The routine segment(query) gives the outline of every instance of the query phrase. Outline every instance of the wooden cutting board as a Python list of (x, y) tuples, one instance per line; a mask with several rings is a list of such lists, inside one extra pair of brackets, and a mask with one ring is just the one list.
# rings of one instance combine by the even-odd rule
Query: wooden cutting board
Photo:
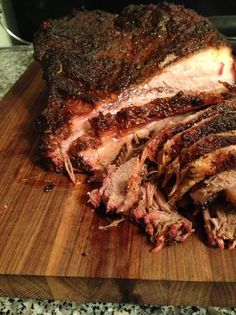
[[(167, 248), (156, 254), (150, 253), (151, 247), (146, 237), (133, 225), (127, 222), (123, 223), (118, 227), (102, 231), (97, 228), (106, 224), (106, 219), (91, 210), (86, 203), (86, 193), (89, 189), (85, 176), (81, 176), (81, 184), (76, 187), (64, 176), (45, 171), (37, 162), (37, 135), (36, 118), (47, 103), (47, 90), (41, 77), (42, 73), (38, 64), (33, 63), (0, 103), (0, 272), (0, 294), (6, 296), (15, 296), (39, 298), (76, 300), (80, 302), (89, 301), (129, 302), (158, 304), (236, 306), (236, 251), (210, 249), (195, 234), (184, 243)], [(55, 182), (55, 188), (50, 192), (44, 192), (44, 187), (51, 182)]]

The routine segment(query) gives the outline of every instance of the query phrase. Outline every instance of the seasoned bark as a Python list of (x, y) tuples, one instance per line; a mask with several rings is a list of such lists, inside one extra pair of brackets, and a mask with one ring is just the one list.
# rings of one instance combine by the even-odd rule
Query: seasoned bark
[(158, 154), (157, 159), (159, 167), (158, 166), (158, 171), (159, 177), (166, 170), (166, 166), (177, 157), (178, 157), (182, 150), (188, 148), (197, 141), (203, 137), (213, 133), (217, 133), (229, 131), (236, 130), (236, 112), (226, 112), (222, 114), (214, 114), (190, 128), (175, 136), (165, 144), (162, 151)]
[(147, 158), (153, 161), (155, 161), (163, 148), (163, 147), (168, 140), (172, 139), (175, 135), (180, 134), (184, 131), (199, 123), (203, 120), (218, 113), (220, 114), (228, 111), (232, 111), (236, 109), (236, 102), (234, 97), (232, 100), (228, 100), (226, 101), (210, 107), (204, 110), (195, 113), (175, 122), (171, 124), (170, 123), (154, 137), (149, 142), (146, 147), (143, 154), (143, 158)]
[(230, 132), (218, 134), (212, 134), (208, 136), (202, 138), (194, 144), (189, 148), (182, 151), (180, 157), (179, 155), (179, 159), (180, 165), (181, 167), (194, 160), (204, 155), (220, 148), (222, 148), (231, 145), (235, 145), (236, 143), (236, 131), (232, 132)]
[(209, 176), (215, 175), (221, 172), (233, 169), (236, 167), (236, 146), (232, 145), (225, 148), (218, 149), (213, 152), (206, 155), (202, 156), (198, 159), (188, 164), (181, 170), (176, 183), (170, 194), (170, 204), (176, 204), (177, 201), (180, 200), (185, 193), (189, 192), (190, 189), (198, 183), (202, 181)]
[(172, 162), (168, 165), (165, 171), (165, 181), (169, 180), (174, 174), (177, 176), (180, 169), (184, 167), (187, 164), (197, 159), (202, 156), (221, 148), (223, 148), (232, 145), (236, 145), (236, 130), (231, 132), (221, 133), (217, 134), (213, 134), (205, 136), (189, 147), (182, 150), (177, 158)]
[(224, 93), (220, 94), (201, 93), (197, 96), (198, 95), (186, 95), (182, 92), (180, 92), (173, 97), (163, 98), (159, 98), (149, 103), (142, 106), (130, 106), (122, 109), (113, 115), (110, 113), (104, 114), (100, 111), (97, 117), (90, 119), (90, 124), (96, 133), (101, 133), (110, 129), (114, 129), (120, 132), (124, 132), (128, 129), (154, 120), (187, 112), (194, 110), (199, 109), (210, 104), (210, 105), (218, 103), (228, 97), (230, 98), (231, 96)]
[[(58, 170), (73, 169), (72, 165), (78, 158), (78, 152), (91, 145), (90, 138), (95, 137), (108, 130), (118, 133), (167, 116), (173, 115), (214, 103), (227, 96), (225, 93), (234, 89), (235, 77), (233, 71), (233, 60), (231, 48), (210, 22), (193, 11), (179, 6), (164, 3), (157, 5), (130, 5), (119, 16), (101, 11), (75, 11), (69, 16), (56, 20), (49, 20), (43, 23), (40, 30), (36, 33), (34, 42), (36, 59), (40, 61), (44, 69), (44, 75), (50, 88), (49, 105), (41, 115), (40, 124), (43, 135), (40, 147), (41, 157)], [(181, 97), (182, 92), (186, 93), (187, 97)], [(83, 167), (83, 163), (75, 163)]]
[(88, 101), (95, 102), (100, 99), (109, 98), (112, 93), (116, 94), (131, 85), (137, 84), (154, 75), (157, 71), (162, 69), (164, 64), (170, 64), (174, 60), (166, 61), (166, 56), (175, 56), (174, 61), (184, 56), (189, 55), (208, 47), (219, 47), (227, 45), (223, 37), (207, 19), (198, 15), (194, 11), (178, 6), (164, 3), (157, 5), (132, 5), (126, 8), (119, 16), (101, 11), (74, 11), (70, 16), (57, 20), (49, 20), (43, 23), (40, 30), (36, 33), (34, 41), (35, 45), (35, 56), (43, 65), (48, 82), (64, 95), (72, 95)]

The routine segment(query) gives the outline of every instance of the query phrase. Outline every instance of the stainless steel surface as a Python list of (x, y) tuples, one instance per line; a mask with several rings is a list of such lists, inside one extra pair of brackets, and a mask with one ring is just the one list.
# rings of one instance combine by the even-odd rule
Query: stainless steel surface
[(13, 38), (19, 42), (23, 44), (29, 45), (30, 44), (32, 43), (30, 42), (29, 42), (21, 38), (16, 35), (2, 22), (1, 15), (2, 12), (0, 10), (0, 24), (5, 31)]

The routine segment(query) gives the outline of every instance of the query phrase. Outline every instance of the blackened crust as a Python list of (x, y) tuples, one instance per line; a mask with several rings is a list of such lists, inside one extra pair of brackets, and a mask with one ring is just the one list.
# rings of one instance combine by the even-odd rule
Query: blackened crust
[(180, 155), (179, 158), (179, 162), (181, 167), (195, 160), (204, 155), (214, 151), (218, 149), (232, 145), (236, 145), (236, 138), (235, 134), (226, 133), (228, 134), (221, 133), (223, 134), (212, 134), (208, 136), (204, 137), (198, 141), (189, 148), (183, 150)]
[(205, 106), (215, 104), (229, 97), (225, 94), (201, 93), (197, 96), (189, 95), (185, 95), (184, 93), (180, 92), (173, 97), (159, 98), (145, 105), (139, 106), (130, 106), (126, 108), (121, 109), (120, 111), (113, 115), (109, 113), (105, 114), (101, 112), (94, 118), (90, 119), (90, 123), (95, 132), (101, 132), (106, 131), (110, 129), (116, 129), (120, 131), (125, 131), (130, 128), (158, 119), (164, 118), (170, 116), (176, 115), (194, 110), (199, 109)]
[(162, 150), (165, 143), (170, 139), (175, 136), (179, 133), (183, 132), (188, 129), (202, 121), (202, 120), (214, 115), (217, 113), (221, 114), (230, 111), (236, 111), (236, 103), (234, 97), (233, 99), (214, 105), (200, 112), (195, 113), (192, 117), (192, 119), (185, 122), (178, 122), (172, 126), (168, 126), (165, 128), (153, 138), (147, 146), (149, 159), (154, 160), (157, 158), (158, 153)]
[(198, 15), (193, 11), (180, 6), (165, 3), (157, 5), (129, 5), (119, 16), (101, 11), (76, 11), (70, 16), (56, 20), (50, 20), (43, 23), (40, 30), (35, 35), (34, 43), (35, 49), (35, 57), (42, 63), (48, 83), (63, 95), (76, 96), (89, 102), (95, 102), (111, 95), (120, 93), (123, 89), (139, 83), (152, 76), (162, 67), (162, 63), (168, 55), (172, 54), (176, 56), (175, 61), (184, 56), (198, 51), (207, 47), (220, 47), (227, 44), (223, 38), (211, 23), (205, 18)]
[(175, 158), (180, 154), (181, 150), (189, 148), (193, 144), (201, 138), (210, 134), (225, 132), (229, 131), (236, 130), (236, 112), (227, 112), (216, 116), (212, 115), (211, 120), (210, 120), (203, 124), (199, 123), (196, 127), (194, 126), (189, 130), (187, 130), (180, 135), (176, 140), (171, 147), (171, 151), (168, 153), (171, 160)]

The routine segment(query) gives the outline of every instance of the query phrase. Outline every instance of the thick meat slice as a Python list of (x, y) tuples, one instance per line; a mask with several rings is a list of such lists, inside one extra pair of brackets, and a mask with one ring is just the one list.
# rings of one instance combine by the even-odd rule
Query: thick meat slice
[(209, 245), (223, 249), (227, 248), (231, 249), (235, 248), (236, 244), (236, 208), (230, 204), (221, 203), (214, 203), (210, 208), (203, 210), (203, 214), (205, 229), (208, 237)]
[(108, 132), (104, 133), (100, 140), (96, 138), (91, 140), (88, 146), (83, 150), (78, 150), (78, 146), (77, 141), (74, 142), (70, 149), (68, 153), (73, 166), (75, 169), (79, 169), (83, 168), (85, 170), (92, 171), (96, 171), (105, 169), (108, 165), (114, 162), (120, 153), (124, 145), (131, 145), (134, 143), (138, 143), (142, 142), (143, 144), (146, 142), (162, 129), (166, 124), (170, 123), (185, 117), (185, 115), (178, 115), (171, 117), (152, 122), (131, 130), (128, 130), (124, 133), (114, 135), (113, 133)]
[(236, 130), (236, 112), (227, 111), (221, 114), (217, 113), (207, 118), (194, 125), (190, 128), (178, 134), (171, 139), (166, 142), (162, 150), (158, 153), (157, 157), (158, 169), (158, 176), (162, 175), (165, 170), (167, 165), (177, 157), (178, 157), (182, 150), (188, 148), (197, 141), (204, 136), (214, 133), (226, 132), (227, 131)]
[(205, 93), (199, 93), (199, 95), (186, 95), (182, 92), (180, 92), (172, 97), (158, 98), (144, 105), (140, 106), (136, 106), (134, 105), (123, 108), (115, 114), (99, 112), (98, 116), (90, 119), (90, 123), (95, 132), (100, 135), (105, 131), (110, 130), (114, 130), (115, 133), (125, 131), (148, 122), (159, 119), (199, 109), (208, 105), (216, 104), (225, 99), (225, 98), (229, 98), (232, 96), (230, 94), (226, 95), (225, 93), (221, 94)]
[(217, 149), (229, 146), (230, 145), (236, 145), (236, 130), (231, 132), (222, 133), (216, 134), (212, 134), (204, 137), (200, 139), (195, 143), (189, 147), (182, 150), (179, 155), (174, 161), (170, 163), (165, 171), (165, 176), (164, 183), (167, 183), (174, 174), (177, 178), (179, 176), (179, 172), (181, 168), (185, 165), (193, 161), (206, 154), (216, 150)]
[[(236, 99), (234, 98), (231, 100), (225, 101), (225, 102), (214, 105), (204, 110), (195, 113), (177, 121), (178, 122), (168, 123), (166, 127), (162, 129), (159, 133), (148, 142), (143, 154), (143, 158), (147, 158), (152, 161), (156, 161), (158, 156), (163, 153), (163, 146), (167, 143), (172, 143), (167, 141), (171, 140), (175, 136), (179, 134), (181, 136), (184, 131), (194, 126), (195, 126), (203, 120), (211, 116), (213, 117), (214, 115), (223, 113), (227, 111), (235, 111), (236, 107)], [(171, 145), (168, 149), (171, 150)]]
[(201, 183), (200, 188), (199, 186), (190, 193), (190, 195), (194, 202), (198, 207), (206, 207), (211, 204), (212, 200), (216, 197), (219, 192), (224, 191), (227, 197), (226, 199), (230, 202), (234, 203), (233, 196), (234, 195), (233, 190), (236, 186), (236, 169), (232, 169), (232, 170), (220, 172), (218, 174), (208, 178)]
[(50, 164), (55, 166), (59, 170), (64, 170), (65, 162), (69, 163), (67, 154), (71, 145), (76, 139), (89, 135), (92, 129), (89, 120), (99, 115), (114, 114), (124, 108), (142, 106), (160, 98), (173, 96), (182, 91), (189, 95), (195, 95), (201, 93), (217, 94), (228, 90), (226, 83), (230, 85), (235, 84), (234, 64), (231, 49), (224, 39), (207, 19), (199, 16), (191, 10), (185, 9), (181, 6), (165, 4), (142, 6), (128, 6), (119, 16), (100, 11), (77, 11), (70, 16), (57, 20), (44, 22), (34, 39), (35, 51), (35, 57), (41, 62), (44, 69), (44, 74), (50, 87), (49, 105), (41, 117), (41, 122), (43, 133), (41, 148), (41, 156)]
[(229, 170), (235, 168), (236, 164), (236, 146), (232, 145), (225, 148), (222, 148), (208, 154), (204, 155), (198, 159), (188, 164), (180, 171), (180, 175), (178, 180), (175, 186), (170, 194), (171, 198), (169, 199), (170, 204), (175, 204), (187, 192), (195, 185), (205, 179), (206, 177), (211, 176), (223, 171)]

